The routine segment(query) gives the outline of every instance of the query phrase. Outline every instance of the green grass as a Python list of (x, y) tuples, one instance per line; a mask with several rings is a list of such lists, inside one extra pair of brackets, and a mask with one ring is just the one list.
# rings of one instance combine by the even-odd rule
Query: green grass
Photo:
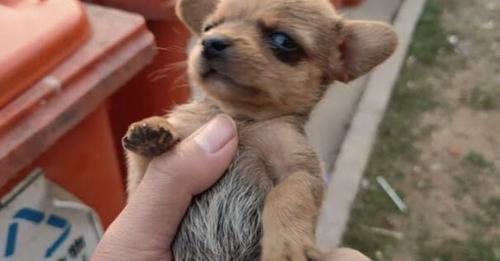
[(496, 93), (483, 90), (478, 87), (475, 87), (470, 91), (462, 95), (461, 99), (462, 103), (466, 105), (475, 110), (484, 111), (488, 111), (493, 110), (498, 108), (499, 102), (499, 97), (500, 97), (499, 93)]
[(480, 170), (484, 170), (489, 172), (492, 173), (496, 172), (496, 167), (494, 163), (486, 159), (484, 155), (476, 151), (470, 151), (462, 160), (462, 164), (466, 167), (473, 169)]
[[(434, 90), (425, 80), (430, 76), (439, 77), (453, 68), (448, 64), (441, 64), (442, 58), (455, 58), (451, 54), (453, 48), (447, 41), (448, 32), (441, 27), (440, 22), (445, 2), (451, 5), (450, 1), (428, 0), (421, 18), (417, 26), (408, 55), (414, 62), (406, 64), (395, 87), (389, 107), (379, 128), (378, 136), (365, 175), (371, 185), (365, 189), (361, 190), (353, 206), (349, 223), (343, 238), (343, 246), (351, 247), (359, 250), (375, 260), (392, 260), (391, 254), (398, 245), (396, 239), (375, 234), (367, 228), (374, 227), (397, 230), (396, 224), (405, 224), (407, 216), (399, 211), (374, 179), (378, 176), (383, 176), (397, 189), (400, 182), (406, 179), (415, 163), (419, 162), (419, 148), (414, 145), (429, 136), (434, 131), (434, 126), (422, 126), (421, 118), (423, 114), (438, 108), (447, 109), (446, 105), (439, 101), (438, 90)], [(484, 174), (493, 174), (500, 177), (497, 167), (480, 152), (471, 151), (458, 162), (464, 170), (468, 170), (471, 175), (453, 177), (458, 186), (456, 196), (457, 202), (469, 195), (480, 210), (472, 213), (463, 212), (468, 228), (459, 228), (468, 234), (466, 239), (443, 239), (424, 226), (417, 227), (419, 235), (414, 248), (416, 256), (411, 260), (424, 261), (500, 261), (500, 238), (495, 238), (489, 230), (493, 227), (500, 227), (500, 197), (490, 197), (471, 192), (482, 188), (492, 176), (485, 178)], [(500, 108), (500, 94), (475, 88), (462, 95), (461, 103), (475, 110), (486, 111)], [(427, 184), (425, 179), (414, 185), (423, 195), (432, 189), (432, 184)], [(426, 213), (409, 212), (418, 216)], [(398, 192), (404, 198), (404, 193)]]
[[(386, 253), (391, 253), (391, 243), (394, 243), (394, 239), (371, 233), (367, 228), (368, 226), (377, 227), (387, 227), (387, 216), (392, 215), (401, 215), (394, 204), (388, 197), (383, 190), (374, 183), (371, 188), (361, 193), (355, 205), (351, 215), (351, 220), (348, 231), (344, 236), (343, 243), (346, 246), (355, 248), (363, 252), (376, 260), (377, 260), (377, 252), (386, 257)], [(381, 213), (386, 213), (387, 215), (381, 215)]]
[(448, 239), (441, 243), (432, 245), (427, 244), (430, 238), (424, 238), (419, 242), (418, 253), (418, 261), (428, 260), (451, 261), (474, 261), (479, 260), (500, 261), (500, 238), (496, 237), (490, 233), (490, 229), (500, 226), (500, 197), (496, 196), (483, 199), (485, 195), (470, 192), (485, 185), (479, 177), (497, 170), (495, 165), (482, 154), (476, 151), (470, 151), (462, 160), (462, 165), (467, 169), (471, 170), (471, 174), (466, 177), (459, 176), (453, 177), (459, 186), (458, 190), (460, 193), (459, 198), (464, 195), (469, 195), (478, 207), (478, 210), (463, 213), (467, 222), (468, 238), (464, 241), (452, 240)]
[(437, 247), (424, 246), (419, 249), (417, 261), (500, 261), (500, 243), (499, 239), (491, 238), (485, 238), (480, 235), (476, 235), (464, 242), (456, 240), (447, 240), (443, 242)]
[(485, 159), (485, 158), (481, 153), (474, 151), (470, 151), (464, 158), (463, 160), (464, 164), (474, 167), (481, 168), (485, 168), (490, 167), (491, 163)]
[(405, 218), (405, 214), (400, 213), (393, 203), (375, 181), (375, 177), (382, 175), (390, 181), (405, 179), (408, 174), (401, 169), (397, 162), (404, 163), (415, 162), (419, 151), (414, 145), (417, 140), (424, 138), (432, 132), (433, 126), (420, 126), (419, 121), (423, 113), (430, 111), (441, 105), (438, 101), (434, 90), (423, 83), (422, 75), (427, 75), (433, 71), (430, 65), (438, 64), (438, 54), (452, 50), (446, 39), (446, 34), (439, 21), (442, 13), (442, 4), (440, 0), (428, 0), (421, 19), (416, 28), (413, 42), (410, 47), (408, 56), (413, 58), (418, 62), (405, 66), (395, 87), (390, 104), (379, 129), (378, 137), (365, 176), (372, 184), (370, 188), (360, 192), (352, 210), (349, 224), (343, 239), (343, 245), (355, 248), (363, 252), (375, 260), (388, 260), (395, 244), (395, 239), (373, 234), (367, 231), (366, 227), (379, 227), (391, 229), (388, 218), (392, 217)]
[[(494, 197), (489, 199), (482, 203), (481, 204), (481, 208), (484, 212), (484, 213), (488, 218), (490, 221), (500, 223), (498, 219), (499, 216), (500, 218), (500, 197)], [(500, 224), (496, 224), (499, 225), (500, 225)]]
[[(414, 129), (417, 126), (416, 121), (422, 113), (436, 108), (441, 105), (435, 96), (435, 91), (431, 88), (418, 83), (423, 80), (421, 77), (432, 70), (428, 65), (437, 63), (436, 59), (440, 50), (451, 50), (446, 38), (446, 34), (439, 21), (442, 10), (442, 3), (438, 0), (428, 0), (422, 16), (415, 30), (414, 39), (409, 49), (408, 57), (413, 57), (420, 62), (415, 65), (406, 66), (402, 71), (393, 93), (390, 105), (384, 119), (380, 125), (378, 141), (374, 155), (382, 154), (381, 159), (385, 161), (388, 155), (410, 159), (416, 154), (416, 150), (413, 145), (414, 141), (419, 137), (428, 135), (432, 130), (432, 126), (426, 126), (421, 129)], [(379, 164), (373, 164), (370, 166), (376, 166)], [(377, 157), (373, 160), (377, 162)]]
[(431, 65), (436, 63), (439, 52), (451, 52), (454, 48), (448, 43), (446, 31), (440, 26), (440, 18), (443, 12), (443, 5), (442, 1), (436, 0), (429, 0), (426, 4), (425, 9), (416, 27), (414, 40), (410, 47), (410, 54), (416, 57), (418, 62), (427, 65)]
[[(453, 178), (457, 185), (456, 192), (455, 190), (454, 196), (457, 200), (461, 200), (464, 195), (470, 195), (471, 192), (479, 187), (483, 186), (482, 175), (498, 175), (497, 169), (495, 165), (492, 161), (487, 160), (485, 156), (482, 153), (472, 150), (465, 155), (461, 160), (461, 164), (465, 170), (469, 171), (469, 175), (465, 176), (454, 176)], [(472, 195), (475, 200), (475, 195)]]
[(482, 211), (473, 212), (475, 213), (466, 214), (467, 221), (474, 226), (475, 231), (482, 231), (494, 227), (498, 227), (500, 224), (500, 222), (498, 218), (500, 214), (500, 197), (493, 197), (483, 201), (475, 199), (480, 207)]

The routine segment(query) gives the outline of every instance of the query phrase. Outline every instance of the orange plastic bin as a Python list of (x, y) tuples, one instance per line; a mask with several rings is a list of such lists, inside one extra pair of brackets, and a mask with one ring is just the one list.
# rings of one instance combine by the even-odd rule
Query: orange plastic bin
[[(4, 93), (0, 93), (6, 104), (0, 108), (0, 196), (4, 194), (35, 168), (41, 167), (49, 179), (63, 187), (99, 213), (104, 226), (108, 226), (125, 204), (125, 195), (119, 159), (115, 147), (108, 111), (108, 98), (133, 76), (152, 60), (155, 54), (154, 39), (147, 29), (144, 20), (141, 16), (92, 5), (85, 5), (82, 10), (86, 10), (92, 34), (84, 44), (56, 66), (40, 75), (38, 81), (16, 90), (17, 94), (4, 97)], [(79, 1), (65, 0), (53, 0), (37, 1), (29, 0), (30, 3), (45, 3), (51, 1), (81, 5)], [(16, 80), (25, 77), (27, 71), (10, 78)], [(1, 6), (13, 11), (18, 5)], [(44, 57), (46, 52), (37, 54)], [(22, 8), (35, 8), (34, 5)], [(10, 86), (1, 86), (9, 90)], [(59, 8), (54, 16), (59, 15)], [(41, 58), (35, 53), (39, 62)]]

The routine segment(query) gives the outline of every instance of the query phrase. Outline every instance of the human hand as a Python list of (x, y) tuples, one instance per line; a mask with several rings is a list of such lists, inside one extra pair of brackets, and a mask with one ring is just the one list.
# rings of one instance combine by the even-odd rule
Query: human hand
[(163, 155), (152, 160), (142, 181), (124, 209), (107, 230), (97, 248), (92, 259), (94, 261), (102, 261), (125, 260), (130, 261), (138, 260), (172, 261), (170, 246), (176, 234), (177, 229), (193, 197), (209, 188), (222, 176), (236, 152), (238, 139), (234, 122), (227, 116), (218, 116)]

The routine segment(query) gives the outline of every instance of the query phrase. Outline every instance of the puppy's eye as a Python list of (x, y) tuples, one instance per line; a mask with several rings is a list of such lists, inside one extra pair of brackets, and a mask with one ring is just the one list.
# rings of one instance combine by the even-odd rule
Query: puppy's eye
[(202, 28), (203, 33), (204, 32), (207, 32), (218, 26), (224, 22), (224, 19), (222, 18), (220, 19), (214, 20), (210, 19), (210, 20), (206, 22)]
[(215, 27), (215, 24), (208, 24), (204, 26), (202, 30), (204, 31), (202, 32), (207, 32), (211, 30), (211, 29)]
[(282, 50), (280, 51), (291, 52), (296, 51), (299, 47), (295, 41), (290, 37), (284, 33), (280, 32), (273, 32), (269, 34), (269, 40), (272, 46), (272, 48), (276, 48)]
[(269, 32), (266, 37), (267, 37), (267, 41), (270, 49), (274, 52), (275, 56), (281, 61), (288, 64), (294, 64), (298, 62), (303, 58), (304, 58), (305, 54), (303, 50), (290, 36), (285, 33), (276, 31), (274, 32)]

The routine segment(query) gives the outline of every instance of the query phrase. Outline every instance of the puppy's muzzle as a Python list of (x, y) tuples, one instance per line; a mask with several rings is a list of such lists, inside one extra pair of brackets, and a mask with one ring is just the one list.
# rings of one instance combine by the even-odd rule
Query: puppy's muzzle
[(202, 54), (205, 59), (210, 60), (216, 59), (224, 57), (224, 56), (227, 51), (232, 45), (232, 44), (231, 40), (221, 36), (211, 36), (202, 40), (202, 44), (203, 48)]

